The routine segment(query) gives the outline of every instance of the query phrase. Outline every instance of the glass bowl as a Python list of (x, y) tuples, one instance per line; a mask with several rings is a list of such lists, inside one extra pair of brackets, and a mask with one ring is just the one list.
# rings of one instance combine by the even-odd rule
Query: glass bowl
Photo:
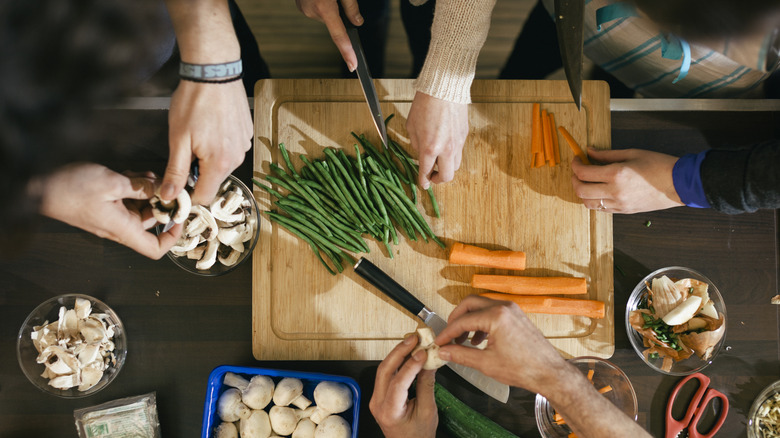
[[(48, 299), (34, 309), (25, 320), (19, 332), (17, 340), (17, 354), (18, 362), (23, 372), (33, 385), (43, 391), (53, 395), (65, 398), (76, 398), (85, 397), (96, 393), (106, 387), (114, 380), (125, 363), (127, 352), (127, 340), (126, 333), (121, 321), (115, 312), (103, 302), (93, 297), (80, 294), (65, 294)], [(105, 314), (105, 322), (113, 328), (114, 334), (111, 340), (114, 344), (114, 360), (104, 372), (98, 383), (88, 389), (81, 391), (76, 387), (68, 389), (59, 389), (49, 385), (49, 379), (41, 375), (46, 369), (44, 365), (37, 363), (36, 359), (39, 354), (31, 337), (34, 327), (43, 325), (47, 320), (50, 324), (59, 319), (59, 309), (63, 306), (67, 309), (74, 309), (77, 297), (91, 302), (92, 310), (91, 314)]]
[[(674, 266), (659, 269), (651, 273), (638, 283), (628, 299), (625, 316), (625, 324), (629, 339), (635, 351), (647, 365), (659, 372), (669, 375), (680, 376), (688, 375), (700, 371), (709, 365), (718, 354), (725, 340), (727, 319), (724, 301), (717, 287), (704, 275), (692, 269), (683, 267)], [(708, 293), (719, 315), (723, 315), (723, 334), (719, 341), (713, 348), (711, 356), (708, 360), (703, 360), (694, 353), (687, 359), (674, 362), (670, 370), (666, 371), (662, 369), (663, 358), (648, 358), (642, 353), (648, 348), (643, 345), (643, 336), (631, 327), (629, 321), (630, 313), (643, 305), (647, 292), (647, 283), (651, 283), (654, 278), (661, 277), (665, 275), (674, 281), (686, 278), (692, 278), (708, 284)]]
[[(209, 269), (197, 269), (197, 259), (191, 259), (186, 255), (179, 256), (170, 251), (166, 255), (178, 266), (187, 271), (198, 275), (207, 276), (216, 276), (225, 274), (231, 272), (248, 260), (255, 247), (259, 237), (260, 219), (260, 215), (257, 203), (252, 192), (246, 185), (233, 175), (229, 175), (222, 186), (229, 182), (240, 189), (245, 199), (250, 201), (251, 207), (248, 208), (249, 220), (254, 222), (254, 231), (252, 237), (247, 241), (243, 243), (244, 249), (240, 254), (238, 259), (234, 264), (227, 266), (218, 260)], [(162, 231), (162, 226), (158, 226), (158, 232)], [(184, 223), (185, 227), (188, 223), (186, 220)]]
[[(780, 392), (780, 380), (778, 380), (769, 385), (757, 396), (750, 409), (748, 414), (747, 433), (748, 438), (762, 438), (767, 435), (762, 432), (762, 425), (760, 421), (759, 409), (768, 399), (776, 397)], [(780, 401), (776, 401), (776, 405), (780, 405)]]
[[(600, 358), (585, 356), (568, 360), (586, 376), (593, 370), (591, 381), (596, 389), (601, 389), (611, 385), (611, 390), (604, 392), (603, 396), (609, 400), (631, 419), (636, 420), (638, 412), (638, 406), (635, 392), (631, 383), (623, 371), (611, 362)], [(537, 394), (535, 401), (535, 416), (538, 429), (542, 437), (548, 438), (567, 437), (572, 431), (566, 424), (557, 424), (554, 419), (555, 410), (544, 396)]]

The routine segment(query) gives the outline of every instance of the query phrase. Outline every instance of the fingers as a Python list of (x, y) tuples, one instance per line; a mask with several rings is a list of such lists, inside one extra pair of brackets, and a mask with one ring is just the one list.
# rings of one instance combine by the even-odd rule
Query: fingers
[(433, 155), (426, 154), (419, 157), (419, 164), (418, 183), (423, 190), (427, 190), (430, 186), (431, 182), (431, 176), (433, 172), (434, 166), (436, 163), (436, 157)]
[(417, 344), (419, 338), (415, 335), (411, 334), (395, 347), (380, 364), (377, 369), (375, 391), (379, 399), (382, 399), (387, 389), (387, 386), (392, 376), (398, 369)]
[(399, 408), (405, 405), (408, 398), (408, 391), (415, 379), (422, 369), (426, 358), (427, 354), (423, 349), (414, 354), (411, 358), (404, 363), (392, 379), (386, 394), (386, 399), (390, 406)]
[(123, 185), (123, 190), (121, 194), (121, 199), (129, 199), (144, 200), (152, 198), (154, 195), (155, 189), (155, 185), (154, 181), (146, 177), (132, 177), (130, 178), (122, 178), (125, 182)]
[(169, 138), (170, 148), (169, 160), (165, 172), (160, 192), (161, 198), (166, 201), (174, 199), (185, 186), (189, 172), (192, 159), (191, 144), (191, 140), (189, 137), (183, 138), (173, 138)]
[[(357, 58), (342, 20), (336, 3), (334, 1), (331, 7), (321, 10), (320, 15), (322, 20), (325, 24), (333, 41), (347, 65), (350, 72), (354, 72), (357, 67)], [(357, 25), (362, 24), (362, 19), (357, 8), (357, 3), (355, 2), (349, 6), (351, 11), (346, 11), (347, 5), (344, 3), (345, 12), (352, 22)], [(354, 23), (356, 14), (360, 19), (360, 23)]]
[(422, 370), (417, 374), (416, 393), (416, 397), (418, 401), (418, 405), (421, 409), (430, 410), (435, 410), (436, 406), (434, 394), (435, 374), (435, 370)]
[(182, 230), (182, 224), (177, 224), (166, 232), (157, 236), (142, 229), (133, 229), (129, 231), (129, 235), (122, 238), (115, 239), (120, 243), (151, 259), (158, 260), (176, 243)]
[[(437, 337), (435, 341), (437, 345), (446, 345), (456, 338), (470, 332), (476, 332), (491, 333), (493, 319), (488, 314), (491, 306), (477, 307), (485, 305), (484, 304), (474, 300), (474, 307), (470, 308), (467, 312), (453, 318), (451, 314), (448, 325)], [(459, 309), (457, 307), (452, 313)]]
[(344, 11), (345, 16), (350, 20), (350, 22), (356, 26), (360, 26), (363, 24), (364, 20), (359, 10), (359, 6), (357, 0), (341, 0), (341, 4)]
[(438, 184), (448, 182), (452, 180), (456, 169), (453, 157), (440, 155), (436, 160), (437, 166), (437, 172), (435, 172), (431, 178), (431, 182)]
[(487, 364), (484, 357), (487, 353), (483, 350), (455, 344), (448, 344), (441, 347), (439, 353), (441, 358), (472, 368), (478, 369)]

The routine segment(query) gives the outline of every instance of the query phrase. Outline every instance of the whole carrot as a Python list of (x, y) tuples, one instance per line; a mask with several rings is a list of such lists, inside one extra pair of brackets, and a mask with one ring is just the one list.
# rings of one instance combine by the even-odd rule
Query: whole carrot
[(525, 253), (520, 251), (502, 250), (490, 250), (476, 246), (455, 242), (450, 249), (449, 258), (449, 262), (454, 264), (473, 265), (493, 268), (519, 270), (525, 269), (526, 259)]
[(539, 277), (473, 274), (471, 282), (472, 287), (513, 294), (524, 295), (546, 295), (563, 294), (567, 295), (587, 293), (587, 287), (585, 278), (567, 277)]

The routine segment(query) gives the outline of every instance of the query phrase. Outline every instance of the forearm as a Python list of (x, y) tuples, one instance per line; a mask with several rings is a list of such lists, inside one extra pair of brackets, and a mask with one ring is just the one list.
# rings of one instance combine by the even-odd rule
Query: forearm
[(195, 64), (208, 64), (230, 62), (240, 58), (240, 47), (232, 23), (229, 7), (225, 0), (166, 0), (166, 5), (172, 20), (177, 39), (182, 61)]
[(744, 149), (733, 150), (713, 149), (708, 152), (701, 166), (702, 185), (706, 196), (712, 207), (719, 211), (731, 214), (755, 211), (759, 209), (771, 209), (780, 208), (780, 142), (775, 140)]
[(444, 100), (462, 104), (470, 103), (470, 87), (473, 80), (478, 56), (488, 34), (492, 10), (496, 0), (438, 0), (431, 32), (431, 40), (424, 66), (415, 84), (416, 91)]
[(567, 364), (564, 372), (557, 374), (557, 384), (542, 392), (579, 438), (615, 436), (638, 438), (651, 436), (632, 419), (628, 417), (603, 395), (599, 393), (587, 379), (573, 366)]

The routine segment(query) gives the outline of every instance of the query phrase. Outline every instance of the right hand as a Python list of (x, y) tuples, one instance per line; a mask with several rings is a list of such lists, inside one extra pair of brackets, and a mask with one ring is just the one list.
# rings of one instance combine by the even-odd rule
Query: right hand
[(419, 166), (418, 184), (424, 189), (428, 189), (431, 183), (442, 183), (450, 181), (454, 178), (454, 172), (461, 166), (462, 150), (469, 130), (468, 121), (468, 105), (442, 100), (417, 91), (413, 100), (406, 124), (412, 149), (417, 151)]
[(362, 25), (364, 20), (361, 14), (356, 0), (296, 0), (296, 4), (298, 8), (306, 17), (314, 19), (325, 24), (332, 39), (342, 56), (347, 65), (350, 72), (354, 72), (357, 67), (357, 58), (342, 20), (339, 10), (338, 1), (340, 1), (345, 13), (345, 16), (349, 18), (350, 22), (356, 26)]
[[(566, 362), (514, 302), (498, 301), (474, 295), (465, 298), (450, 314), (447, 327), (437, 336), (436, 343), (442, 346), (439, 355), (444, 359), (476, 369), (487, 375), (511, 386), (522, 387), (530, 391), (542, 393), (549, 387), (557, 384), (558, 372), (566, 367)], [(476, 345), (487, 337), (487, 346), (484, 350), (449, 343), (453, 341), (463, 342), (471, 331), (475, 334), (471, 343)]]

